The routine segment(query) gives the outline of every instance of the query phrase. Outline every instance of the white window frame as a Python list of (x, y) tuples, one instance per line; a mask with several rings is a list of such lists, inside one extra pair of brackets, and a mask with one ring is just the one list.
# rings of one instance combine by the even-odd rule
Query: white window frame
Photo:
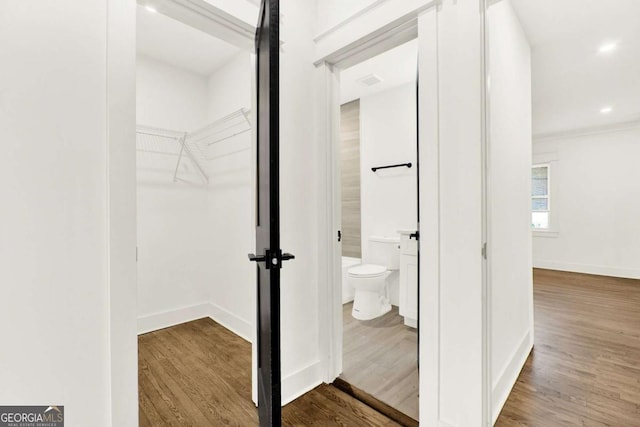
[[(531, 230), (535, 232), (548, 232), (552, 230), (552, 218), (551, 183), (551, 163), (542, 163), (538, 164), (533, 164), (531, 167), (531, 173), (534, 168), (547, 168), (547, 196), (534, 196), (530, 193), (530, 206), (533, 199), (547, 199), (547, 210), (541, 211), (535, 211), (530, 207), (531, 219), (534, 212), (540, 212), (548, 214), (548, 224), (547, 228), (537, 228), (531, 225)], [(533, 179), (532, 175), (530, 179)]]

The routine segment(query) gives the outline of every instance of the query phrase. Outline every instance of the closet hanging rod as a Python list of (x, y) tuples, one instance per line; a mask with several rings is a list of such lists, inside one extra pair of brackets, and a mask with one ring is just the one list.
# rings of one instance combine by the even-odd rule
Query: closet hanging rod
[(412, 167), (412, 163), (400, 163), (402, 164), (398, 164), (383, 166), (373, 167), (370, 169), (374, 172), (378, 171), (376, 170), (393, 168), (404, 167), (410, 168)]

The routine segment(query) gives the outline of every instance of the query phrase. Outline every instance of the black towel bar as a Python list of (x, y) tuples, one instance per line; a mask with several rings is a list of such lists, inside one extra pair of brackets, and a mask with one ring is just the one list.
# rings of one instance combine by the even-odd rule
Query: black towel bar
[(412, 163), (403, 163), (401, 164), (390, 165), (386, 166), (373, 167), (370, 169), (374, 172), (381, 169), (387, 169), (391, 168), (404, 167), (410, 168), (412, 167)]

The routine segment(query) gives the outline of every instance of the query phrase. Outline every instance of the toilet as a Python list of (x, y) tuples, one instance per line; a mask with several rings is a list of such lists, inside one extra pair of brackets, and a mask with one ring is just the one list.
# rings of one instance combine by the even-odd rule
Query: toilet
[(399, 269), (400, 241), (398, 237), (370, 236), (369, 241), (369, 256), (363, 260), (363, 264), (352, 267), (348, 270), (348, 279), (355, 291), (352, 314), (355, 319), (362, 320), (370, 320), (383, 315), (391, 310), (391, 305), (386, 293), (386, 281), (392, 271)]

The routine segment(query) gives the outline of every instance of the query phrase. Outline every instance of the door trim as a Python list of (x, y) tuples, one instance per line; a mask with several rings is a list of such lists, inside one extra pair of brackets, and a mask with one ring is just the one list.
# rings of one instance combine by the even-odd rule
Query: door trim
[(482, 178), (481, 213), (483, 250), (482, 267), (482, 397), (482, 416), (483, 424), (487, 426), (493, 426), (493, 407), (492, 396), (493, 392), (491, 344), (492, 335), (491, 318), (491, 265), (488, 254), (491, 218), (490, 200), (491, 190), (489, 173), (490, 159), (490, 97), (489, 78), (490, 74), (488, 24), (488, 8), (496, 0), (479, 0), (480, 4), (481, 45), (481, 85), (482, 89), (481, 124), (482, 129), (481, 142), (482, 161), (481, 170)]
[(319, 268), (319, 283), (327, 285), (320, 288), (319, 303), (319, 318), (328, 324), (328, 328), (320, 328), (320, 342), (325, 374), (323, 378), (326, 383), (331, 383), (342, 371), (342, 357), (343, 349), (342, 334), (343, 330), (342, 319), (341, 259), (342, 255), (341, 244), (336, 237), (336, 231), (341, 229), (340, 163), (339, 149), (340, 137), (340, 109), (339, 90), (340, 86), (339, 71), (331, 63), (323, 62), (317, 69), (319, 94), (323, 107), (319, 116), (320, 148), (318, 171), (325, 171), (325, 175), (319, 177), (320, 192), (326, 199), (324, 215), (319, 215), (320, 220), (319, 229), (320, 234), (319, 239), (322, 245), (320, 252), (321, 256), (320, 265), (324, 265), (328, 268)]
[(386, 25), (373, 31), (357, 40), (321, 57), (314, 62), (314, 65), (319, 66), (325, 63), (338, 68), (347, 68), (364, 61), (394, 47), (401, 45), (418, 37), (418, 17), (423, 13), (438, 6), (442, 0), (432, 0)]

